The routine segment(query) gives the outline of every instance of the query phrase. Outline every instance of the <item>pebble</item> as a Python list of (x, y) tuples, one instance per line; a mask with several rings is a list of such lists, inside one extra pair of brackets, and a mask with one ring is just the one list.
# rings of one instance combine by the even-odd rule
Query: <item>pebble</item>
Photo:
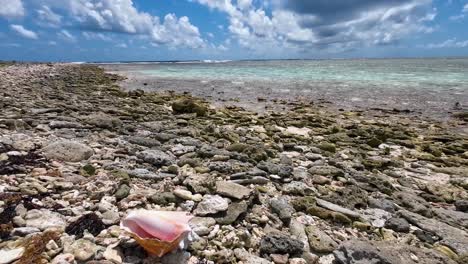
[(218, 195), (206, 195), (203, 199), (197, 206), (194, 212), (196, 214), (194, 215), (205, 216), (211, 214), (213, 214), (227, 210), (229, 206), (228, 200)]
[(42, 230), (55, 227), (62, 228), (66, 227), (66, 222), (64, 218), (61, 214), (57, 213), (45, 209), (39, 210), (35, 209), (27, 212), (25, 219), (25, 223), (26, 227), (36, 228)]
[(251, 191), (252, 190), (248, 188), (236, 183), (224, 181), (220, 181), (216, 182), (216, 192), (221, 195), (226, 197), (238, 199), (238, 200), (246, 198), (250, 195)]
[(24, 248), (18, 248), (14, 249), (0, 249), (0, 264), (9, 264), (14, 262), (14, 261), (19, 259), (23, 254), (25, 250)]
[(77, 162), (89, 159), (94, 153), (93, 149), (84, 144), (78, 142), (72, 141), (64, 141), (66, 140), (48, 144), (43, 150), (44, 155), (49, 159), (59, 160), (60, 161)]

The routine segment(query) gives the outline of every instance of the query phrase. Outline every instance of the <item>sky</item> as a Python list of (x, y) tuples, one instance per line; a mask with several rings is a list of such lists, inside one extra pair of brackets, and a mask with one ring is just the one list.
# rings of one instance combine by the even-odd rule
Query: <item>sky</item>
[(459, 56), (468, 56), (468, 0), (0, 0), (0, 60), (41, 61), (142, 61), (167, 60), (296, 59), (357, 58)]

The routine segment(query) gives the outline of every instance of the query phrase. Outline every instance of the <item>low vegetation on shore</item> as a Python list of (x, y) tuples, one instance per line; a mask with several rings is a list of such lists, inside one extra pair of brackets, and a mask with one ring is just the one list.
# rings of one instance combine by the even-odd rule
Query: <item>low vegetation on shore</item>
[[(316, 105), (297, 102), (284, 112), (252, 113), (237, 107), (213, 108), (208, 101), (185, 94), (124, 91), (117, 84), (122, 77), (110, 74), (95, 66), (62, 64), (6, 65), (0, 62), (0, 227), (0, 263), (173, 263), (288, 263), (292, 264), (313, 263), (468, 263), (468, 137), (463, 132), (466, 125), (463, 119), (453, 119), (445, 123), (420, 119), (401, 113), (368, 113), (357, 111), (337, 111)], [(119, 223), (129, 212), (139, 208), (189, 212), (195, 216), (190, 224), (197, 237), (185, 251), (178, 251), (160, 258), (148, 255), (130, 236), (119, 228)]]

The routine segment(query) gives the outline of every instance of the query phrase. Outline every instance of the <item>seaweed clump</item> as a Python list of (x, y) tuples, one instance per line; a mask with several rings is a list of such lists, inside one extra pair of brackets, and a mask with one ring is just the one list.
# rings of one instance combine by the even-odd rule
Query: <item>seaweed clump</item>
[(27, 167), (44, 167), (44, 160), (41, 156), (34, 152), (29, 152), (25, 155), (15, 156), (9, 156), (7, 160), (0, 161), (0, 175), (7, 175), (11, 174), (24, 173), (28, 171)]
[(97, 236), (101, 231), (105, 229), (105, 225), (99, 217), (95, 213), (92, 213), (82, 216), (77, 220), (66, 227), (65, 232), (70, 235), (75, 235), (77, 239), (82, 238), (84, 234), (85, 230), (87, 230), (87, 231), (95, 236)]
[(48, 262), (47, 257), (43, 253), (47, 250), (46, 246), (51, 240), (58, 241), (60, 237), (60, 232), (56, 231), (46, 231), (40, 234), (34, 235), (24, 241), (23, 244), (25, 250), (21, 258), (15, 263), (18, 264), (40, 264)]
[(4, 201), (5, 202), (5, 206), (3, 210), (0, 214), (0, 239), (5, 239), (9, 237), (10, 236), (10, 232), (13, 230), (13, 226), (12, 221), (16, 214), (15, 207), (16, 209), (17, 204), (21, 202), (21, 195), (17, 194), (9, 193), (1, 193), (0, 196), (0, 200)]

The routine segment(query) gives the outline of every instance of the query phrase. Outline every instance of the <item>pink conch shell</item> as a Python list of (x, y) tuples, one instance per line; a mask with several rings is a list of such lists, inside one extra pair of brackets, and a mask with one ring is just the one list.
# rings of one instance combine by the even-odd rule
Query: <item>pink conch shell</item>
[(174, 250), (178, 247), (183, 247), (184, 239), (191, 233), (191, 229), (189, 225), (189, 220), (193, 217), (184, 212), (157, 211), (139, 210), (130, 213), (126, 218), (121, 221), (120, 227), (128, 232), (136, 239), (138, 243), (150, 253), (160, 257)]

